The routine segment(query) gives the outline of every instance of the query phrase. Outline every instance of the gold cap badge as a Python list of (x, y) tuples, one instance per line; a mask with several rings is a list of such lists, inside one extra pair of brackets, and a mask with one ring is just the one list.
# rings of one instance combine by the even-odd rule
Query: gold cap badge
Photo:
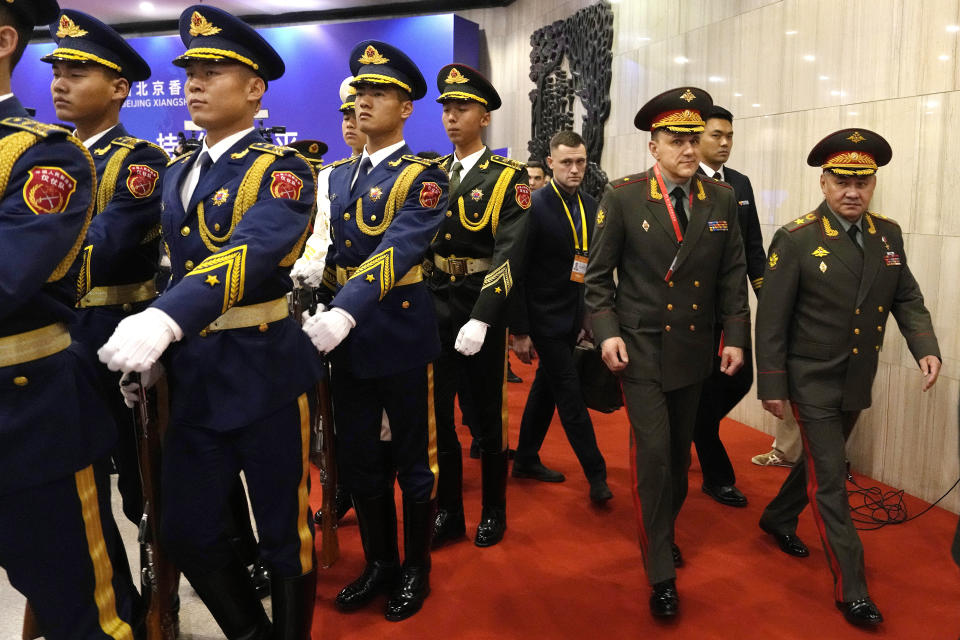
[(866, 138), (861, 135), (859, 131), (855, 131), (852, 135), (847, 138), (847, 139), (856, 144), (865, 140)]
[(686, 89), (684, 93), (679, 98), (689, 103), (693, 101), (696, 97), (691, 91), (690, 89)]
[(318, 153), (319, 151), (319, 146), (317, 143), (313, 143), (309, 146), (308, 151), (311, 153)]
[(58, 29), (56, 33), (57, 38), (63, 38), (70, 37), (77, 38), (82, 37), (88, 34), (88, 31), (81, 28), (69, 17), (66, 15), (62, 15), (59, 22)]
[(191, 27), (189, 32), (191, 36), (211, 36), (221, 32), (220, 28), (215, 26), (197, 11), (194, 12), (191, 18)]
[(389, 59), (381, 55), (374, 46), (368, 45), (364, 52), (363, 56), (358, 61), (362, 64), (388, 64)]
[(462, 84), (466, 83), (470, 80), (461, 73), (458, 69), (454, 67), (450, 71), (448, 75), (445, 80), (445, 84)]

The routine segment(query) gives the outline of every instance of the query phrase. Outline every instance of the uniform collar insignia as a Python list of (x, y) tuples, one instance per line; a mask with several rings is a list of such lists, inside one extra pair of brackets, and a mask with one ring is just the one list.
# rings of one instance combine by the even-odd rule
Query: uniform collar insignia
[(57, 38), (65, 38), (69, 37), (76, 38), (82, 37), (88, 34), (88, 31), (81, 28), (67, 15), (62, 15), (59, 22), (56, 34)]
[(823, 257), (830, 254), (828, 250), (821, 246), (818, 246), (816, 250), (815, 250), (810, 254), (816, 257)]
[(98, 156), (102, 156), (109, 152), (111, 146), (109, 143), (107, 146), (97, 149), (96, 149), (92, 152)]
[(189, 32), (192, 37), (204, 36), (211, 36), (221, 32), (221, 29), (210, 22), (202, 15), (197, 11), (194, 12), (191, 18), (191, 26)]
[(399, 158), (393, 161), (389, 161), (388, 164), (392, 167), (396, 167), (400, 165), (402, 161), (402, 158)]

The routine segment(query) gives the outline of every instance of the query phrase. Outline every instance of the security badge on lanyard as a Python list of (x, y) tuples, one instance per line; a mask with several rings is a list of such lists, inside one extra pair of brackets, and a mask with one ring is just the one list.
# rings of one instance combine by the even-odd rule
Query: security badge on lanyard
[[(667, 191), (658, 162), (654, 167), (655, 176), (666, 207), (679, 245), (683, 245), (683, 233), (669, 193)], [(665, 282), (670, 282), (677, 265), (679, 254), (678, 250), (664, 278)], [(691, 190), (689, 197), (689, 206), (688, 211), (692, 212), (693, 202), (693, 195)]]
[(562, 204), (571, 227), (574, 243), (574, 259), (571, 271), (570, 280), (579, 283), (584, 283), (588, 264), (588, 245), (586, 215), (579, 192), (577, 196), (580, 213), (582, 240), (578, 237), (575, 224), (571, 213), (564, 199), (553, 180), (551, 180), (551, 185), (560, 200)]

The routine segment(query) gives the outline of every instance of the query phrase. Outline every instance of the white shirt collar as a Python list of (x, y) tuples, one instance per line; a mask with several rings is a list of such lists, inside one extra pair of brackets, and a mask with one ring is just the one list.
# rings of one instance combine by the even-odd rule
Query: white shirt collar
[(241, 139), (254, 130), (254, 126), (230, 135), (209, 147), (205, 137), (200, 153), (207, 152), (214, 163), (218, 161), (220, 157)]
[[(713, 177), (716, 171), (703, 162), (700, 162), (700, 166), (705, 174), (709, 177)], [(720, 180), (725, 180), (725, 174), (724, 167), (722, 164), (719, 170), (720, 174)]]
[(485, 146), (479, 150), (462, 159), (458, 158), (454, 152), (453, 162), (460, 162), (463, 168), (460, 174), (461, 180), (467, 175), (476, 164), (486, 150)]
[(88, 149), (92, 148), (95, 144), (101, 140), (107, 133), (118, 125), (115, 124), (83, 141), (83, 145)]
[(371, 171), (379, 165), (384, 160), (406, 144), (404, 139), (394, 144), (383, 148), (371, 154), (367, 150), (365, 145), (360, 161), (362, 163), (364, 158), (370, 158), (371, 164)]
[(14, 93), (11, 92), (6, 94), (0, 95), (0, 102), (2, 102), (9, 99), (10, 98), (14, 97)]

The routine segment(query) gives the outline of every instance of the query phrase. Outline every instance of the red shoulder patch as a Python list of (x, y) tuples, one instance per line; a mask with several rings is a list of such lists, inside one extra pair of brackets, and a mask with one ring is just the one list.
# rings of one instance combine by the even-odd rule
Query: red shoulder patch
[(138, 199), (146, 198), (153, 194), (157, 183), (159, 179), (159, 173), (149, 166), (140, 164), (135, 164), (129, 166), (129, 175), (126, 181), (126, 185), (131, 194)]
[(442, 190), (436, 182), (424, 182), (419, 197), (419, 202), (422, 207), (430, 209), (434, 208), (438, 205)]
[(531, 201), (532, 193), (530, 187), (526, 184), (516, 184), (516, 200), (518, 205), (525, 210), (531, 206)]
[(287, 199), (298, 200), (303, 186), (303, 181), (291, 171), (276, 171), (272, 173), (272, 179), (270, 187), (270, 193), (276, 198)]
[(58, 213), (65, 211), (76, 188), (78, 182), (64, 170), (58, 167), (47, 167), (39, 166), (30, 169), (28, 173), (29, 177), (23, 189), (23, 200), (36, 215)]

